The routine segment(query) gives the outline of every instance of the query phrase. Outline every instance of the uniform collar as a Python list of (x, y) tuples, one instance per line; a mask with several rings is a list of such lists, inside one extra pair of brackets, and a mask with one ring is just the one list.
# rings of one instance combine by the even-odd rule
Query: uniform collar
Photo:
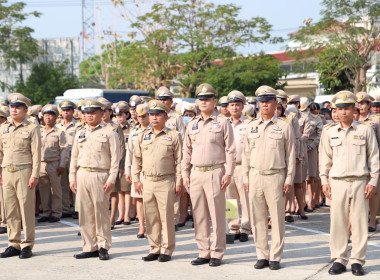
[[(241, 123), (248, 119), (247, 117), (242, 114), (238, 122), (239, 123)], [(232, 125), (233, 123), (232, 117), (229, 117), (228, 120), (229, 120)]]
[[(353, 121), (350, 127), (348, 128), (353, 128), (353, 130), (356, 130), (357, 126), (361, 123), (359, 122), (358, 122), (354, 120)], [(337, 130), (341, 130), (343, 129), (340, 122), (339, 121), (337, 128), (339, 129)]]
[[(164, 127), (158, 134), (155, 135), (158, 135), (162, 133), (163, 131), (165, 134), (169, 134), (167, 133), (171, 130), (165, 126)], [(149, 134), (153, 134), (153, 129), (150, 125), (145, 129), (147, 129), (147, 133)]]
[(85, 126), (86, 130), (90, 130), (92, 131), (98, 129), (99, 127), (102, 128), (108, 125), (102, 121), (94, 128), (92, 130), (88, 124), (85, 124)]
[[(269, 123), (272, 122), (275, 124), (277, 124), (278, 116), (277, 118), (276, 114), (274, 114), (270, 121), (269, 122)], [(260, 123), (264, 123), (263, 118), (262, 120), (262, 116), (260, 116), (259, 121), (260, 119)]]
[(214, 111), (210, 117), (206, 120), (203, 119), (201, 113), (200, 115), (195, 117), (195, 119), (198, 123), (200, 120), (207, 121), (209, 119), (215, 120), (215, 118), (216, 120), (218, 116), (216, 112)]
[[(26, 116), (19, 126), (26, 126), (30, 124), (30, 120), (28, 120), (27, 116)], [(7, 125), (8, 127), (12, 125), (16, 127), (16, 125), (15, 125), (13, 120), (12, 117), (10, 121)]]

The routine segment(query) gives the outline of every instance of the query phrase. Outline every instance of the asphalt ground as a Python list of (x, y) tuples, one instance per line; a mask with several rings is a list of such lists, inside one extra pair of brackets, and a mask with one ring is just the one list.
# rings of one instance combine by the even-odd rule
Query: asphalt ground
[[(237, 241), (233, 244), (228, 244), (226, 254), (220, 267), (211, 267), (207, 265), (195, 266), (190, 265), (190, 261), (197, 257), (197, 248), (194, 238), (194, 231), (191, 227), (191, 221), (176, 234), (176, 247), (171, 261), (166, 263), (152, 262), (143, 262), (140, 257), (147, 255), (149, 248), (147, 239), (137, 239), (138, 226), (137, 221), (128, 226), (122, 225), (117, 226), (112, 232), (113, 239), (110, 251), (110, 261), (101, 261), (97, 258), (81, 260), (74, 259), (73, 254), (82, 252), (82, 240), (78, 234), (78, 220), (64, 219), (57, 223), (36, 223), (36, 241), (32, 258), (23, 260), (16, 257), (5, 259), (0, 259), (0, 279), (74, 279), (187, 279), (285, 279), (353, 279), (350, 269), (350, 263), (347, 267), (347, 272), (337, 276), (329, 275), (327, 271), (331, 265), (329, 246), (329, 208), (321, 208), (309, 215), (309, 220), (302, 220), (295, 216), (295, 222), (286, 224), (286, 235), (284, 252), (280, 270), (272, 271), (267, 268), (257, 271), (253, 266), (256, 260), (255, 246), (251, 235), (248, 242), (241, 243)], [(369, 234), (369, 243), (367, 253), (367, 262), (364, 268), (366, 272), (365, 279), (380, 279), (380, 225), (377, 232)], [(7, 246), (7, 236), (3, 234), (0, 238), (0, 250), (3, 251)]]

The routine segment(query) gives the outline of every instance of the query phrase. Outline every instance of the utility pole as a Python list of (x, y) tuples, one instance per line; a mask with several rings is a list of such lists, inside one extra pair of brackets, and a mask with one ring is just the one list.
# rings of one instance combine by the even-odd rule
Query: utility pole
[(95, 0), (82, 0), (82, 33), (81, 31), (82, 43), (81, 56), (83, 61), (94, 55), (95, 55), (95, 18), (94, 14), (95, 6)]

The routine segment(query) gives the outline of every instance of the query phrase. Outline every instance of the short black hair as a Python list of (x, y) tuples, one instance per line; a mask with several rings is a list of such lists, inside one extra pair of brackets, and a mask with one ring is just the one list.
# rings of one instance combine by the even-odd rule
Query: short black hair
[(310, 111), (319, 110), (320, 110), (320, 105), (317, 103), (314, 102), (310, 104), (309, 107)]

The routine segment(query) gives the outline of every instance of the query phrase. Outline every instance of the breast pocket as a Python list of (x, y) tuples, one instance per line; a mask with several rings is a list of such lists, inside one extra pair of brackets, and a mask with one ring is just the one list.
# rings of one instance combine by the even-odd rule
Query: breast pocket
[(173, 152), (173, 146), (172, 141), (167, 140), (163, 140), (159, 142), (159, 147), (161, 155), (165, 156), (167, 155), (171, 155)]
[(330, 141), (330, 145), (333, 150), (333, 153), (338, 154), (339, 154), (340, 151), (342, 146), (342, 142), (341, 139), (331, 139)]
[(250, 133), (248, 136), (248, 140), (251, 148), (254, 148), (258, 146), (259, 145), (257, 145), (260, 138), (260, 134), (258, 133)]
[(16, 134), (15, 137), (14, 142), (16, 147), (26, 149), (30, 144), (29, 134)]
[(153, 142), (153, 140), (151, 139), (149, 140), (143, 140), (142, 145), (141, 143), (141, 148), (143, 152), (145, 151), (152, 150)]
[(210, 128), (210, 142), (215, 143), (219, 141), (223, 138), (222, 131), (222, 127), (220, 126), (221, 127)]
[(366, 141), (364, 139), (362, 140), (354, 140), (353, 144), (355, 153), (356, 154), (358, 155), (362, 153), (365, 153), (365, 145)]
[(8, 148), (10, 146), (10, 142), (9, 133), (8, 134), (4, 134), (1, 136), (1, 140), (2, 142), (3, 148)]
[(46, 141), (46, 147), (55, 147), (55, 148), (59, 147), (59, 136), (54, 135), (49, 137), (48, 137)]
[(189, 130), (189, 135), (191, 142), (191, 143), (195, 143), (199, 141), (200, 133), (199, 135), (199, 130), (197, 129), (195, 130)]
[(281, 133), (269, 133), (269, 139), (268, 144), (269, 144), (271, 148), (276, 149), (280, 147), (283, 142), (283, 134)]
[(106, 137), (97, 137), (95, 143), (95, 148), (97, 151), (101, 151), (104, 150), (106, 145), (107, 139)]

